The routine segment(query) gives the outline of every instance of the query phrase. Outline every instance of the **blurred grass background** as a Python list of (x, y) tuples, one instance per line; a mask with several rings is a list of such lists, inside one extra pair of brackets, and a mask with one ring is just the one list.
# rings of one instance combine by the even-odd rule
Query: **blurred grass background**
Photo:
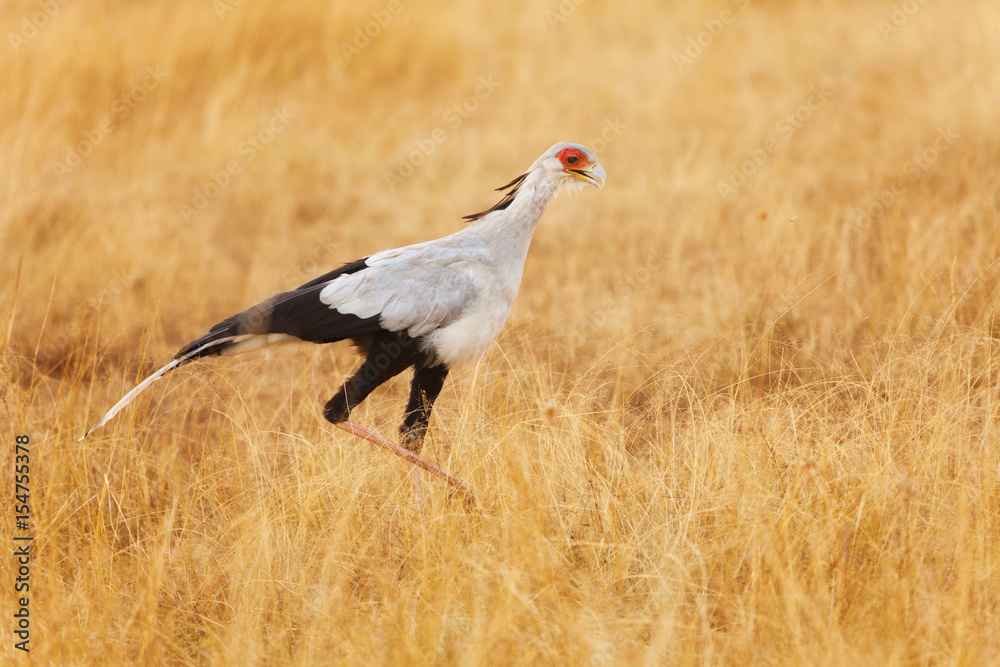
[[(409, 3), (31, 1), (3, 3), (0, 114), (0, 420), (12, 426), (0, 457), (6, 488), (13, 489), (13, 433), (31, 435), (34, 530), (32, 659), (51, 664), (315, 664), (368, 662), (434, 664), (990, 664), (1000, 660), (1000, 451), (997, 434), (997, 231), (1000, 173), (1000, 6), (983, 0), (943, 3), (834, 1)], [(538, 228), (511, 323), (480, 365), (454, 372), (435, 413), (426, 453), (474, 484), (485, 507), (468, 514), (433, 481), (427, 521), (413, 511), (402, 465), (324, 423), (320, 407), (356, 363), (348, 347), (302, 347), (190, 366), (155, 386), (113, 423), (82, 444), (77, 437), (135, 383), (217, 320), (368, 252), (450, 234), (555, 141), (579, 141), (597, 150), (610, 178), (606, 189), (555, 202)], [(405, 400), (405, 377), (370, 397), (358, 419), (392, 435)], [(14, 609), (12, 586), (3, 586), (3, 609)]]

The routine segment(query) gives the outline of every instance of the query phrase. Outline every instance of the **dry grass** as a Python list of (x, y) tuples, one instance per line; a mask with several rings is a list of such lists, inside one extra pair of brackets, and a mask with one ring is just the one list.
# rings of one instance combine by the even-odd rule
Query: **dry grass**
[[(42, 664), (442, 664), (997, 664), (1000, 659), (1000, 320), (996, 319), (1000, 161), (1000, 70), (996, 69), (1000, 6), (988, 0), (896, 4), (917, 11), (885, 38), (878, 23), (894, 18), (891, 2), (802, 2), (583, 3), (551, 30), (560, 3), (409, 3), (348, 63), (340, 46), (388, 3), (245, 2), (220, 19), (210, 1), (70, 2), (16, 49), (9, 37), (41, 10), (30, 0), (3, 3), (0, 114), (0, 343), (2, 350), (3, 489), (11, 488), (14, 431), (32, 436), (34, 533), (32, 657)], [(414, 512), (398, 461), (329, 427), (319, 409), (356, 361), (346, 347), (304, 347), (191, 366), (160, 383), (85, 444), (75, 439), (131, 385), (220, 318), (364, 253), (456, 231), (460, 216), (493, 204), (492, 192), (557, 140), (585, 141), (599, 150), (610, 184), (555, 204), (538, 229), (516, 309), (502, 338), (478, 366), (454, 372), (432, 424), (428, 455), (475, 483), (484, 508), (468, 513), (432, 481), (426, 522)], [(405, 379), (372, 396), (358, 419), (392, 434), (404, 403)], [(188, 222), (180, 208), (231, 160), (242, 170)], [(384, 177), (438, 127), (446, 136), (393, 190)], [(674, 56), (726, 8), (731, 19), (692, 62), (679, 68)], [(240, 145), (283, 109), (293, 116), (251, 162)], [(718, 184), (766, 145), (774, 150), (748, 181), (723, 198)], [(486, 76), (500, 84), (465, 118), (444, 115)], [(53, 166), (103, 124), (102, 141), (66, 174)], [(168, 73), (131, 108), (119, 106), (149, 67)], [(13, 610), (11, 561), (3, 559), (2, 613)], [(0, 655), (15, 654), (7, 633)]]

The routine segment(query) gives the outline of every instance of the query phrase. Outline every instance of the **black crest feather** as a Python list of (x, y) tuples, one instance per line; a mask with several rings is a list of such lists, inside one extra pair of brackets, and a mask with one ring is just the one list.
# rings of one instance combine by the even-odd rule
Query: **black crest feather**
[(469, 215), (463, 216), (463, 220), (470, 222), (475, 221), (492, 212), (502, 210), (507, 208), (516, 196), (520, 187), (528, 174), (524, 173), (507, 184), (496, 189), (498, 191), (509, 190), (501, 200), (491, 208), (481, 212)]

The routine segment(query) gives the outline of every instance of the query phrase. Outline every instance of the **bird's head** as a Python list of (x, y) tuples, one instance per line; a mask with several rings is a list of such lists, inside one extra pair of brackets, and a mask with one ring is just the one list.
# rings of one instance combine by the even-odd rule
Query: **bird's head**
[(568, 186), (582, 186), (587, 183), (602, 188), (606, 180), (606, 173), (602, 166), (598, 164), (596, 155), (585, 146), (565, 142), (555, 144), (537, 159), (527, 171), (496, 191), (507, 191), (502, 200), (489, 209), (462, 218), (468, 221), (475, 221), (492, 213), (507, 209), (518, 196), (525, 184), (530, 183), (529, 192), (537, 193), (539, 182), (546, 182), (546, 186), (541, 188), (544, 193), (545, 202), (558, 191)]
[(565, 143), (556, 143), (538, 159), (533, 167), (541, 169), (567, 184), (580, 184), (584, 183), (594, 185), (600, 189), (606, 183), (606, 172), (597, 160), (597, 156), (584, 145)]

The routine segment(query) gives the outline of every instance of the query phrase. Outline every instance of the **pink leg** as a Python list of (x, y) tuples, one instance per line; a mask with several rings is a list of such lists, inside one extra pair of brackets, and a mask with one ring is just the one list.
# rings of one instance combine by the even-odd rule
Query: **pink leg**
[(474, 504), (475, 498), (471, 488), (464, 480), (444, 470), (413, 452), (404, 448), (388, 439), (353, 421), (349, 420), (334, 424), (339, 428), (360, 438), (388, 450), (405, 459), (415, 467), (411, 472), (411, 481), (413, 485), (415, 495), (420, 494), (421, 500), (417, 501), (419, 505), (422, 500), (422, 487), (420, 486), (419, 473), (415, 468), (418, 467), (444, 478), (449, 484), (463, 492), (466, 496), (466, 502)]
[(426, 520), (426, 507), (422, 485), (420, 470), (415, 466), (411, 466), (409, 474), (414, 501), (416, 508)]

